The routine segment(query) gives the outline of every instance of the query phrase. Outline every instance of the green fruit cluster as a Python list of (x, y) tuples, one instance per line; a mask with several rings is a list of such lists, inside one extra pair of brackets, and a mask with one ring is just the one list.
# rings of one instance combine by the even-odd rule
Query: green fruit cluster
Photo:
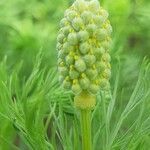
[(109, 89), (109, 81), (111, 74), (110, 60), (111, 60), (109, 53), (110, 46), (111, 40), (110, 36), (112, 31), (112, 28), (108, 19), (108, 15), (107, 11), (102, 8), (97, 0), (86, 1), (84, 0), (76, 0), (70, 8), (66, 10), (64, 17), (60, 23), (60, 28), (59, 33), (57, 39), (58, 61), (59, 80), (62, 84), (64, 88), (71, 89), (75, 95), (77, 95), (84, 91), (88, 92), (95, 95), (100, 89)]

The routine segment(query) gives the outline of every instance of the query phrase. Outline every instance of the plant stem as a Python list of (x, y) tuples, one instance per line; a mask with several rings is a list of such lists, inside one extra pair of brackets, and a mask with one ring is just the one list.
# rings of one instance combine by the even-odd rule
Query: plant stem
[(82, 142), (82, 150), (92, 150), (92, 146), (91, 129), (91, 110), (94, 109), (96, 102), (96, 96), (94, 96), (90, 94), (87, 92), (84, 92), (80, 93), (80, 95), (76, 95), (74, 98), (74, 102), (75, 106), (79, 109), (81, 114), (80, 113), (81, 119), (81, 126)]
[(84, 110), (81, 110), (81, 127), (82, 133), (81, 131), (82, 135), (82, 150), (92, 150), (92, 146), (91, 135), (91, 110), (86, 109), (82, 109)]

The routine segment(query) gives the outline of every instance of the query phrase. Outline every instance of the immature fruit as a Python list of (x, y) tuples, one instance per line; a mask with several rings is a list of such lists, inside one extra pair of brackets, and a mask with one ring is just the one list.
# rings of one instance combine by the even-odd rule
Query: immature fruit
[(60, 75), (59, 79), (62, 84), (64, 88), (71, 89), (76, 96), (84, 92), (85, 93), (96, 95), (99, 90), (109, 90), (109, 80), (111, 73), (110, 61), (111, 59), (109, 53), (110, 46), (111, 40), (110, 36), (112, 31), (112, 28), (108, 19), (108, 13), (102, 8), (97, 0), (88, 0), (90, 1), (82, 0), (76, 0), (70, 8), (66, 10), (63, 18), (60, 23), (60, 30), (57, 39), (58, 61), (58, 70)]

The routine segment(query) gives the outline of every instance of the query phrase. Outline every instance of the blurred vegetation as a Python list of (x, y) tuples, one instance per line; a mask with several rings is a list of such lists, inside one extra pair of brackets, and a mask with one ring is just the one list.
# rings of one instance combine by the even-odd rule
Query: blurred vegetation
[[(1, 59), (0, 71), (0, 150), (19, 149), (15, 146), (19, 145), (21, 149), (31, 149), (42, 150), (56, 148), (55, 143), (56, 144), (58, 139), (52, 138), (52, 142), (45, 143), (45, 133), (43, 129), (42, 119), (50, 115), (49, 120), (56, 110), (56, 114), (52, 117), (58, 124), (58, 126), (52, 125), (55, 129), (50, 133), (55, 137), (55, 132), (57, 132), (57, 127), (60, 132), (64, 125), (63, 117), (61, 111), (66, 111), (66, 113), (72, 116), (75, 110), (71, 106), (71, 94), (63, 91), (58, 85), (56, 71), (57, 61), (56, 40), (60, 19), (61, 19), (66, 8), (72, 4), (73, 0), (0, 0), (0, 61)], [(125, 105), (129, 100), (138, 79), (140, 67), (144, 58), (150, 59), (150, 0), (101, 0), (100, 2), (103, 7), (109, 11), (109, 16), (113, 29), (113, 39), (111, 52), (112, 60), (112, 77), (111, 81), (112, 87), (112, 91), (115, 90), (116, 77), (116, 73), (119, 72), (118, 91), (116, 98), (117, 100), (115, 109), (124, 108)], [(142, 124), (141, 130), (144, 128), (147, 133), (143, 134), (135, 135), (132, 141), (128, 136), (128, 141), (130, 140), (134, 143), (137, 137), (141, 135), (143, 139), (143, 143), (137, 142), (135, 147), (129, 142), (128, 150), (148, 150), (150, 146), (148, 141), (150, 141), (150, 131), (146, 128), (149, 121), (150, 125), (150, 119), (148, 119), (150, 104), (146, 101), (143, 105), (145, 111), (145, 124)], [(126, 149), (126, 145), (119, 147), (119, 141), (125, 143), (123, 139), (119, 138), (129, 126), (128, 126), (137, 116), (138, 109), (143, 109), (137, 108), (137, 110), (126, 122), (119, 135), (115, 145), (112, 149), (118, 150), (122, 149)], [(72, 149), (67, 147), (71, 142), (69, 138), (72, 132), (70, 132), (66, 141), (60, 138), (61, 142), (66, 144), (66, 149), (70, 150)], [(62, 108), (55, 106), (55, 101), (60, 106), (64, 106)], [(41, 56), (37, 56), (41, 50), (42, 55), (42, 60)], [(141, 148), (137, 149), (139, 143), (142, 145)], [(60, 120), (55, 117), (59, 114)], [(63, 128), (62, 135), (66, 134)], [(148, 86), (150, 87), (149, 82), (147, 82)], [(33, 119), (36, 115), (38, 118)], [(77, 122), (75, 118), (75, 126)], [(136, 129), (134, 133), (138, 133)], [(62, 101), (58, 102), (59, 98)], [(114, 115), (115, 118), (119, 117)], [(71, 130), (77, 130), (76, 128)]]

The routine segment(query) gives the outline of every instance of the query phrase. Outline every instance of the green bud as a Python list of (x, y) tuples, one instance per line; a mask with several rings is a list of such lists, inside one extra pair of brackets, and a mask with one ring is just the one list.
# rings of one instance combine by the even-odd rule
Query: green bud
[(60, 22), (60, 26), (61, 28), (67, 25), (68, 23), (67, 19), (65, 18), (63, 18)]
[(71, 69), (69, 72), (69, 75), (71, 79), (77, 79), (79, 76), (79, 71), (78, 73), (75, 69)]
[(79, 84), (77, 83), (72, 85), (72, 90), (75, 95), (77, 95), (81, 93), (82, 91), (82, 90)]
[(105, 62), (101, 62), (100, 65), (100, 70), (103, 71), (104, 71), (106, 67), (106, 63)]
[(57, 38), (57, 42), (61, 43), (62, 44), (65, 37), (63, 34), (59, 34)]
[(106, 62), (110, 62), (111, 60), (111, 58), (109, 54), (107, 53), (106, 53), (102, 56), (102, 60)]
[(94, 94), (94, 95), (98, 93), (97, 92), (99, 91), (99, 85), (95, 84), (91, 84), (88, 89), (89, 93)]
[(111, 75), (111, 73), (110, 69), (105, 69), (103, 73), (103, 77), (106, 79), (110, 79)]
[(82, 19), (80, 18), (77, 18), (73, 19), (72, 25), (75, 30), (78, 31), (82, 28), (84, 24), (83, 23)]
[(78, 32), (78, 35), (77, 35), (80, 42), (84, 42), (88, 40), (89, 36), (88, 32), (86, 31), (82, 31)]
[(62, 44), (58, 42), (56, 46), (56, 48), (58, 51), (61, 50), (62, 46)]
[(84, 11), (81, 15), (81, 17), (86, 25), (87, 24), (90, 22), (91, 22), (92, 14), (92, 13), (88, 11)]
[(62, 51), (63, 49), (64, 54), (68, 54), (70, 51), (70, 46), (68, 42), (64, 43), (63, 46)]
[(102, 16), (105, 18), (105, 22), (106, 21), (109, 15), (107, 11), (103, 9), (101, 11)]
[(105, 70), (106, 66), (107, 65), (103, 62), (98, 62), (96, 63), (96, 67), (98, 71), (99, 72), (103, 72)]
[(91, 12), (96, 12), (100, 9), (100, 5), (98, 1), (99, 0), (91, 0), (89, 3), (88, 7)]
[(66, 37), (70, 32), (70, 27), (69, 26), (65, 26), (63, 29), (63, 32)]
[(98, 47), (100, 48), (96, 48), (94, 49), (94, 53), (96, 57), (96, 58), (100, 58), (105, 52), (105, 49), (102, 47)]
[(72, 65), (74, 62), (74, 58), (72, 56), (68, 55), (67, 55), (65, 59), (66, 61), (67, 66), (68, 65)]
[(83, 10), (84, 12), (85, 6), (86, 4), (84, 0), (76, 0), (73, 5), (75, 8), (76, 6), (77, 11), (81, 13)]
[(79, 49), (82, 54), (86, 54), (89, 50), (90, 49), (90, 45), (86, 42), (82, 43), (81, 43), (79, 47)]
[(112, 27), (109, 23), (106, 28), (107, 31), (109, 35), (112, 33)]
[(75, 61), (75, 68), (80, 72), (82, 72), (86, 70), (86, 65), (84, 61), (82, 60), (84, 59), (79, 58), (79, 59)]
[(72, 21), (77, 15), (76, 11), (72, 10), (70, 12), (69, 10), (66, 14), (67, 19), (70, 21)]
[(63, 50), (60, 50), (58, 53), (58, 58), (60, 58), (64, 59), (65, 58), (65, 54)]
[(98, 74), (97, 70), (95, 69), (88, 69), (87, 71), (86, 69), (86, 74), (89, 78), (90, 79), (92, 80), (96, 78)]
[(102, 47), (106, 50), (109, 50), (110, 49), (111, 41), (104, 41), (101, 43)]
[(98, 40), (101, 41), (106, 39), (107, 35), (107, 31), (104, 29), (100, 29), (98, 30), (97, 30), (95, 35)]
[(93, 55), (88, 54), (84, 56), (84, 60), (87, 66), (90, 66), (94, 64), (96, 60), (96, 57)]
[(68, 42), (72, 45), (76, 45), (78, 43), (77, 34), (75, 33), (70, 33), (68, 36)]
[(87, 24), (86, 30), (88, 31), (89, 35), (93, 35), (97, 28), (95, 24), (89, 24), (88, 26)]
[(98, 26), (102, 26), (103, 22), (104, 24), (104, 19), (106, 19), (102, 16), (95, 15), (93, 18), (93, 19), (96, 25), (97, 23)]
[(71, 82), (70, 81), (65, 79), (63, 82), (62, 86), (64, 87), (62, 88), (70, 89), (71, 87)]
[(68, 73), (68, 69), (65, 67), (59, 67), (59, 71), (62, 76), (66, 76)]
[(100, 86), (101, 89), (105, 90), (109, 90), (110, 89), (110, 85), (107, 79), (101, 79)]
[(84, 88), (84, 90), (88, 88), (90, 84), (90, 80), (86, 77), (82, 77), (84, 78), (79, 79), (80, 86), (81, 86), (83, 90)]

